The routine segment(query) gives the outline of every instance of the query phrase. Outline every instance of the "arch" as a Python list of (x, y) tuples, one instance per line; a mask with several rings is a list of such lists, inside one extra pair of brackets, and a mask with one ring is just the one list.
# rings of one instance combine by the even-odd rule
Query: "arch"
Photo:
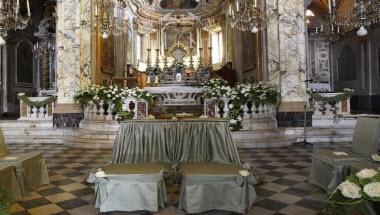
[(349, 81), (356, 80), (357, 76), (356, 71), (356, 55), (352, 48), (348, 45), (345, 45), (342, 49), (339, 56), (338, 61), (338, 68), (339, 80), (344, 81)]
[(16, 70), (15, 68), (16, 74), (15, 73), (16, 79), (16, 83), (18, 83), (32, 85), (34, 84), (35, 76), (34, 71), (34, 47), (31, 41), (27, 40), (22, 40), (17, 43), (15, 51), (16, 51)]

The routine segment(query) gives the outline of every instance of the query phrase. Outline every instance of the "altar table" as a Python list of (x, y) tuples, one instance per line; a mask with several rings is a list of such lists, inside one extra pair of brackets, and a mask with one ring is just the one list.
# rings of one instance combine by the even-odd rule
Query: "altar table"
[(174, 165), (186, 162), (221, 163), (222, 164), (234, 164), (239, 165), (241, 164), (236, 145), (233, 141), (229, 126), (229, 121), (225, 119), (189, 119), (185, 120), (131, 120), (121, 124), (116, 138), (114, 143), (112, 161), (114, 163), (164, 163)]

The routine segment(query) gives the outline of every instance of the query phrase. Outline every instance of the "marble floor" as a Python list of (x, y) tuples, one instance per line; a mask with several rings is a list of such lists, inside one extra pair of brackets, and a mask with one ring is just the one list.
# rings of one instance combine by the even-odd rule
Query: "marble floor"
[[(103, 165), (109, 161), (111, 154), (111, 150), (89, 149), (79, 149), (69, 148), (61, 145), (45, 144), (36, 144), (24, 145), (19, 144), (15, 145), (9, 145), (8, 148), (11, 152), (20, 152), (36, 150), (42, 151), (47, 161), (51, 183), (42, 187), (20, 202), (13, 204), (11, 208), (12, 214), (18, 215), (31, 214), (35, 215), (56, 214), (90, 215), (99, 214), (99, 211), (93, 207), (94, 195), (93, 185), (84, 182), (88, 172), (95, 168)], [(256, 187), (258, 197), (249, 214), (260, 215), (282, 214), (293, 215), (311, 215), (316, 214), (325, 208), (326, 204), (321, 195), (321, 190), (307, 183), (308, 173), (311, 162), (310, 156), (312, 149), (304, 147), (287, 147), (289, 148), (266, 149), (240, 149), (239, 151), (242, 161), (249, 163), (264, 175), (264, 183)], [(179, 215), (184, 214), (184, 212), (176, 210), (175, 206), (168, 206), (157, 213), (159, 215)], [(111, 213), (114, 214), (151, 214), (145, 212), (135, 213)], [(220, 215), (225, 213), (219, 212), (211, 212), (210, 214)], [(176, 192), (169, 189), (168, 192)]]

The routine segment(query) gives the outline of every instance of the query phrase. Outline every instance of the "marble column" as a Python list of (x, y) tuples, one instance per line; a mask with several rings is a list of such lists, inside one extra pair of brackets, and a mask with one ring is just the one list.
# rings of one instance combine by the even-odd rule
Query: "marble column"
[(53, 115), (53, 124), (57, 127), (73, 127), (78, 126), (82, 116), (81, 110), (79, 106), (74, 104), (74, 96), (77, 91), (80, 90), (81, 84), (80, 57), (81, 52), (80, 49), (81, 42), (80, 31), (80, 1), (76, 0), (57, 0), (57, 15), (58, 17), (56, 34), (57, 44), (57, 86), (58, 90), (57, 95), (57, 107)]
[(269, 18), (267, 30), (267, 63), (268, 61), (267, 79), (271, 82), (278, 85), (281, 90), (281, 99), (280, 112), (299, 112), (303, 111), (303, 107), (305, 99), (305, 85), (304, 81), (306, 76), (306, 32), (305, 17), (304, 0), (266, 0), (266, 5), (267, 13)]
[(80, 88), (80, 7), (78, 7), (78, 0), (57, 0), (57, 14), (58, 18), (57, 29), (57, 68), (58, 78), (57, 82), (58, 92), (58, 104), (73, 104), (74, 102), (73, 98), (75, 94)]

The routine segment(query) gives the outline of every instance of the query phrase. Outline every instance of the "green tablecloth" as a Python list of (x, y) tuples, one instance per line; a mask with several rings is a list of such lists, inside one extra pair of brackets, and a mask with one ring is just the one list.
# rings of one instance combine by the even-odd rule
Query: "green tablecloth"
[(113, 163), (168, 163), (174, 165), (184, 162), (207, 162), (227, 164), (234, 164), (241, 165), (240, 160), (236, 146), (232, 139), (228, 120), (220, 119), (195, 119), (193, 120), (132, 120), (122, 124), (121, 125), (116, 138), (113, 149)]
[(166, 200), (166, 192), (163, 174), (163, 166), (157, 165), (148, 165), (112, 164), (101, 169), (107, 174), (107, 178), (97, 178), (95, 185), (95, 207), (100, 209), (100, 212), (119, 211), (138, 211), (142, 210), (154, 212), (158, 211), (159, 207), (163, 207)]
[(181, 169), (183, 176), (182, 184), (179, 203), (179, 208), (187, 211), (187, 213), (200, 213), (212, 210), (218, 210), (229, 211), (238, 213), (242, 213), (254, 203), (256, 196), (254, 185), (256, 181), (252, 175), (244, 177), (239, 174), (239, 170), (242, 170), (242, 167), (235, 165), (205, 164), (185, 164)]

